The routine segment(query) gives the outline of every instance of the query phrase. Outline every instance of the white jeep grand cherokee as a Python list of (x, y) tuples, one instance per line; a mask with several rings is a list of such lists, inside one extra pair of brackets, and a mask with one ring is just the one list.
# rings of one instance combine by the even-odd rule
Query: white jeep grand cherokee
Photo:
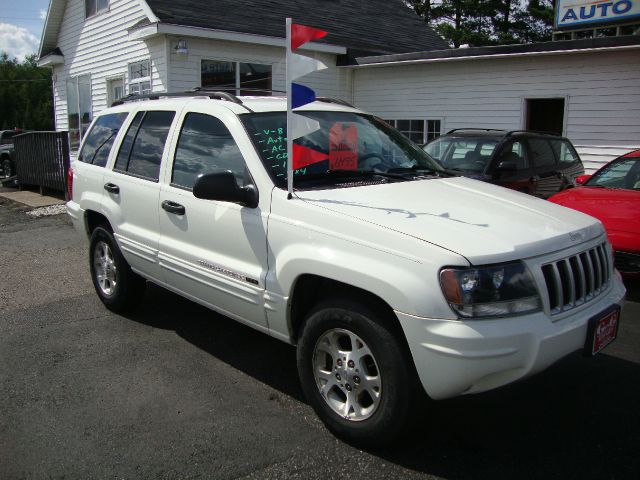
[(588, 216), (527, 195), (462, 177), (450, 176), (423, 151), (378, 118), (335, 101), (317, 101), (297, 111), (319, 122), (321, 129), (294, 142), (304, 151), (295, 174), (294, 195), (289, 199), (286, 190), (286, 100), (279, 97), (254, 98), (207, 92), (181, 97), (126, 103), (103, 111), (92, 124), (70, 173), (68, 211), (77, 230), (90, 239), (90, 270), (97, 294), (106, 306), (117, 313), (133, 306), (148, 280), (297, 347), (298, 374), (307, 399), (327, 426), (336, 434), (359, 444), (378, 445), (390, 441), (402, 431), (424, 390), (433, 400), (489, 390), (536, 373), (577, 349), (593, 355), (615, 338), (624, 287), (612, 264), (611, 249), (601, 223)]

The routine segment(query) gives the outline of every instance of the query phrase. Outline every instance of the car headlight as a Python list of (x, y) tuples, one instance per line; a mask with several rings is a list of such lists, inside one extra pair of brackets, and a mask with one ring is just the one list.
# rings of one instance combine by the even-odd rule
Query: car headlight
[(443, 268), (440, 273), (440, 283), (445, 297), (450, 306), (460, 317), (467, 318), (496, 317), (532, 313), (541, 309), (541, 299), (530, 271), (523, 262), (517, 262), (473, 268)]

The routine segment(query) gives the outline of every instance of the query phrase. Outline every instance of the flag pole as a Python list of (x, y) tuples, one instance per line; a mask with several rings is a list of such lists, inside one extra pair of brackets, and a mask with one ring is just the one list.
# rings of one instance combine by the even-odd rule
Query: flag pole
[(288, 199), (292, 199), (293, 185), (293, 152), (292, 123), (292, 82), (290, 69), (291, 63), (291, 56), (292, 52), (291, 45), (291, 29), (292, 19), (287, 17), (286, 22), (286, 86), (287, 108), (287, 175)]

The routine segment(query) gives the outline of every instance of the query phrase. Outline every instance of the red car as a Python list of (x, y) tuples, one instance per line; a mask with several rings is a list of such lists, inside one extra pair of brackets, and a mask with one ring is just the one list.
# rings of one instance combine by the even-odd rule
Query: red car
[(563, 191), (549, 198), (553, 202), (582, 212), (598, 218), (604, 225), (615, 252), (615, 266), (627, 278), (640, 278), (640, 150), (636, 150), (612, 161), (592, 175), (584, 175), (577, 178), (578, 187)]

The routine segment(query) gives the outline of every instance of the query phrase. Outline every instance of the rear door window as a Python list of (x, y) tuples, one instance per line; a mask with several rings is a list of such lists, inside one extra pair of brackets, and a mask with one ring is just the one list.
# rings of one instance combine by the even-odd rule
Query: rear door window
[(556, 162), (554, 153), (549, 142), (545, 139), (534, 139), (528, 139), (531, 155), (531, 160), (534, 168), (541, 168), (554, 167)]
[(159, 177), (160, 165), (165, 145), (171, 125), (175, 116), (175, 111), (149, 111), (147, 112), (139, 112), (134, 119), (120, 148), (116, 162), (115, 169), (136, 176), (158, 182)]
[(78, 158), (79, 161), (102, 167), (106, 165), (108, 158), (116, 136), (128, 114), (127, 112), (116, 113), (104, 115), (98, 118), (88, 133), (82, 148), (79, 153)]

